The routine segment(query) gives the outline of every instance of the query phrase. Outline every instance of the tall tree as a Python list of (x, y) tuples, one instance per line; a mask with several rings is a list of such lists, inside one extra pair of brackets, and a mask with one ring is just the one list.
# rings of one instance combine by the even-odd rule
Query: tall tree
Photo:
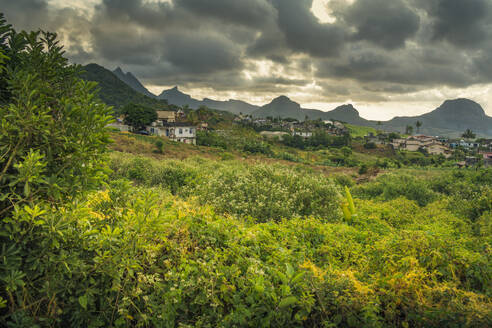
[(420, 127), (423, 125), (421, 121), (417, 121), (415, 125), (416, 125), (417, 134), (419, 134), (420, 130)]
[(157, 120), (157, 115), (156, 110), (152, 108), (134, 104), (127, 104), (122, 110), (122, 112), (125, 116), (124, 123), (132, 127), (136, 131), (144, 129), (144, 128)]
[(462, 135), (463, 138), (469, 139), (473, 139), (477, 136), (476, 135), (471, 129), (467, 129)]
[(95, 93), (96, 83), (83, 81), (79, 77), (80, 67), (69, 64), (67, 59), (63, 57), (63, 50), (56, 39), (56, 34), (42, 31), (17, 33), (11, 29), (6, 32), (6, 22), (0, 14), (0, 31), (4, 31), (1, 37), (5, 42), (0, 48), (0, 57), (5, 64), (0, 66), (0, 86), (7, 86), (8, 93), (3, 93), (5, 105), (0, 105), (0, 155), (0, 213), (9, 212), (14, 206), (42, 199), (54, 202), (71, 198), (92, 186), (97, 186), (104, 174), (105, 163), (101, 157), (109, 142), (106, 126), (112, 120), (110, 108), (96, 100)]
[(405, 134), (412, 135), (413, 133), (413, 126), (409, 125), (406, 126)]

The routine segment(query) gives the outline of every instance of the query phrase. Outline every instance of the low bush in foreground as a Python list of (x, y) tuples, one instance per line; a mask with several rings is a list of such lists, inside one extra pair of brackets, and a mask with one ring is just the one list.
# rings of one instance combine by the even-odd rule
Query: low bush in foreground
[(126, 181), (116, 181), (106, 190), (93, 193), (86, 199), (57, 208), (41, 204), (16, 208), (11, 218), (3, 222), (4, 239), (9, 241), (0, 251), (2, 269), (0, 278), (4, 287), (2, 325), (8, 321), (11, 327), (60, 326), (87, 327), (129, 326), (144, 327), (290, 327), (295, 326), (320, 327), (487, 327), (492, 323), (490, 245), (481, 237), (473, 237), (449, 218), (450, 214), (442, 208), (430, 205), (413, 221), (418, 206), (409, 201), (396, 200), (383, 205), (369, 201), (356, 201), (359, 213), (352, 224), (330, 223), (314, 218), (296, 218), (275, 223), (252, 224), (239, 219), (215, 215), (210, 208), (178, 200), (159, 189), (133, 188)]

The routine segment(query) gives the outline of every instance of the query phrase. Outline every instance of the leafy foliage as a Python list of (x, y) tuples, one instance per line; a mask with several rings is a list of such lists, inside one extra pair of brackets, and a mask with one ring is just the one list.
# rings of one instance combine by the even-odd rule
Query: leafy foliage
[(150, 107), (147, 107), (131, 103), (122, 108), (122, 112), (125, 116), (124, 122), (135, 130), (137, 131), (145, 128), (145, 126), (149, 125), (157, 120), (157, 115), (156, 110)]
[(82, 81), (77, 77), (79, 67), (68, 65), (66, 58), (62, 58), (62, 50), (57, 41), (54, 33), (36, 32), (16, 34), (12, 31), (8, 41), (15, 39), (22, 47), (18, 49), (8, 48), (11, 53), (15, 52), (16, 67), (10, 61), (7, 65), (6, 83), (10, 93), (11, 104), (0, 107), (1, 126), (0, 139), (0, 176), (1, 194), (0, 211), (10, 210), (21, 202), (32, 202), (38, 199), (49, 199), (54, 200), (72, 196), (92, 186), (99, 185), (104, 173), (104, 162), (101, 156), (105, 151), (109, 140), (105, 127), (111, 120), (109, 107), (96, 103), (93, 92), (95, 84)]
[(308, 138), (304, 138), (298, 135), (290, 136), (292, 135), (285, 135), (282, 140), (282, 143), (288, 146), (301, 149), (309, 148), (330, 147), (339, 147), (350, 146), (351, 139), (349, 134), (342, 136), (333, 136), (323, 131), (315, 131), (312, 137)]
[(374, 181), (361, 186), (355, 189), (355, 195), (369, 199), (376, 198), (384, 200), (391, 200), (403, 196), (410, 200), (416, 201), (419, 205), (423, 206), (436, 200), (438, 196), (424, 180), (416, 178), (410, 175), (398, 174), (387, 174)]
[[(357, 200), (358, 216), (350, 225), (311, 218), (295, 218), (287, 221), (251, 224), (240, 219), (216, 216), (210, 208), (203, 208), (166, 196), (159, 189), (131, 188), (126, 181), (113, 181), (108, 189), (94, 193), (85, 200), (56, 210), (45, 206), (19, 208), (8, 222), (11, 226), (10, 235), (17, 245), (16, 249), (2, 248), (3, 265), (12, 274), (1, 277), (7, 289), (12, 322), (27, 322), (44, 326), (56, 325), (89, 327), (160, 326), (307, 326), (381, 327), (408, 326), (488, 326), (490, 322), (491, 269), (490, 260), (483, 248), (486, 239), (472, 236), (470, 230), (457, 218), (438, 205), (428, 205), (420, 214), (412, 201), (395, 200), (385, 203)], [(394, 221), (399, 216), (408, 219)]]

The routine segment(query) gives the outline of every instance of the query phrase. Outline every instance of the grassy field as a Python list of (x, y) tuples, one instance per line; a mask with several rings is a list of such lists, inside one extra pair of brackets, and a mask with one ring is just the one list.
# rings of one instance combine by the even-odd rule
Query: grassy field
[(363, 137), (369, 134), (369, 133), (373, 133), (375, 135), (377, 134), (378, 130), (374, 128), (368, 127), (359, 126), (350, 124), (345, 124), (347, 128), (348, 128), (350, 133), (354, 138), (359, 137)]

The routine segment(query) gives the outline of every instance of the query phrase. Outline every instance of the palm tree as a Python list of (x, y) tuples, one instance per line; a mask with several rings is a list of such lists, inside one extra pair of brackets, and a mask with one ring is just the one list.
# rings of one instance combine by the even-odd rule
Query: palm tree
[(476, 136), (471, 129), (468, 129), (464, 132), (466, 133), (463, 133), (462, 137), (468, 139), (474, 139)]
[(420, 127), (422, 126), (422, 122), (418, 121), (417, 121), (415, 125), (416, 125), (417, 130), (417, 134), (419, 134)]
[(412, 135), (413, 133), (413, 126), (409, 125), (407, 125), (405, 134)]

